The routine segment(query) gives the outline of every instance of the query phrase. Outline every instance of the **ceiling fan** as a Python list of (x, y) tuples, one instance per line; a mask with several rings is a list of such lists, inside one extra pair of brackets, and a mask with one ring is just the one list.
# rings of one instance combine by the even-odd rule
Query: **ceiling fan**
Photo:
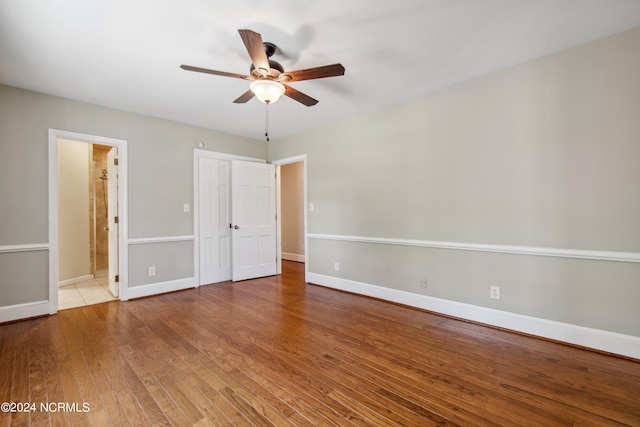
[(283, 94), (307, 106), (312, 106), (318, 103), (317, 100), (291, 87), (286, 83), (344, 75), (345, 69), (340, 63), (296, 71), (285, 71), (281, 64), (269, 58), (276, 52), (276, 46), (272, 43), (263, 41), (259, 33), (246, 29), (237, 30), (244, 43), (252, 62), (249, 75), (245, 75), (185, 65), (179, 66), (184, 70), (204, 73), (253, 81), (249, 89), (232, 102), (237, 103), (246, 103), (255, 96), (261, 101), (267, 104), (275, 102)]

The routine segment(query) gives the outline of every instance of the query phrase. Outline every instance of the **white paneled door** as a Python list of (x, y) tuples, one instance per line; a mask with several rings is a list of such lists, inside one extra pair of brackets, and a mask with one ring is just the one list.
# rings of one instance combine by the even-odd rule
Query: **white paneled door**
[(276, 229), (275, 166), (270, 164), (233, 160), (232, 165), (231, 193), (232, 209), (232, 279), (236, 281), (276, 274)]
[(199, 211), (199, 250), (200, 284), (208, 284), (231, 280), (231, 220), (230, 216), (231, 184), (231, 161), (199, 156), (198, 163), (199, 182), (198, 187)]
[(119, 263), (118, 246), (119, 233), (118, 208), (118, 167), (117, 163), (118, 155), (118, 148), (113, 146), (107, 154), (108, 170), (107, 174), (108, 178), (108, 200), (107, 205), (108, 227), (108, 278), (110, 290), (114, 297), (119, 297)]

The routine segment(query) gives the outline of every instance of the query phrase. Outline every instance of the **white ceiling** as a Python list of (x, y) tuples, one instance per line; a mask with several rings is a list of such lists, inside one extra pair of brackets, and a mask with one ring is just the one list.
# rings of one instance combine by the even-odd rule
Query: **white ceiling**
[(233, 100), (248, 89), (248, 81), (184, 71), (178, 65), (185, 64), (248, 75), (250, 60), (236, 29), (247, 28), (261, 33), (264, 41), (274, 42), (280, 50), (273, 58), (290, 71), (341, 62), (346, 68), (345, 76), (290, 84), (321, 102), (308, 108), (286, 97), (270, 106), (270, 133), (273, 140), (506, 67), (640, 26), (640, 0), (328, 0), (320, 1), (286, 0), (236, 0), (223, 2), (212, 0), (0, 0), (0, 83), (110, 107), (188, 123), (261, 140), (264, 133), (264, 105), (255, 99), (246, 104), (232, 104)]

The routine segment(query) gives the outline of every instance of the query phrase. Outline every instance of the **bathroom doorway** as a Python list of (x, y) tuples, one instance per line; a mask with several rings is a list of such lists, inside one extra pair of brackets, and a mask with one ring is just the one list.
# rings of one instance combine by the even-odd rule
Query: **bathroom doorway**
[(54, 129), (49, 129), (49, 313), (54, 315), (58, 310), (104, 302), (116, 299), (127, 300), (127, 234), (127, 141), (118, 139)]
[(112, 151), (118, 152), (116, 147), (59, 138), (58, 143), (58, 310), (105, 302), (117, 299), (117, 293), (109, 288), (110, 237), (109, 232), (109, 219), (110, 203), (117, 203), (117, 195), (109, 193), (117, 190), (117, 186), (110, 185), (109, 181), (117, 178), (110, 169), (108, 162), (109, 157), (116, 157)]

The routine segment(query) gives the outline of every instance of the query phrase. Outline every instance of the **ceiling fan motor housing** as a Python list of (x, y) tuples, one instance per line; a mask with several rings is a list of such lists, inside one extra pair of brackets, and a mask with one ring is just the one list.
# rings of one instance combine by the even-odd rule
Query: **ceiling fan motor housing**
[[(284, 73), (284, 68), (281, 64), (274, 60), (269, 59), (270, 72), (263, 77), (276, 79), (280, 74)], [(250, 67), (250, 74), (257, 78), (261, 78), (264, 76), (260, 72), (256, 70), (255, 66), (252, 64)]]
[(277, 46), (274, 44), (270, 42), (263, 42), (264, 49), (267, 56), (269, 58), (276, 52)]

